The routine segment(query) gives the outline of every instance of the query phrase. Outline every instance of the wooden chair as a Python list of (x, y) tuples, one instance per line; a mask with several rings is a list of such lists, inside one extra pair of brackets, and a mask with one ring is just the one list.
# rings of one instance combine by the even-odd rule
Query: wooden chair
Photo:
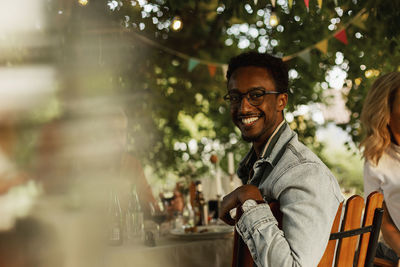
[[(382, 206), (383, 200), (383, 195), (378, 192), (373, 192), (368, 196), (366, 204), (364, 209), (364, 200), (361, 196), (355, 195), (349, 198), (346, 202), (344, 214), (342, 221), (341, 218), (343, 203), (341, 203), (339, 207), (331, 229), (330, 241), (329, 241), (323, 256), (320, 261), (317, 267), (331, 267), (333, 263), (335, 266), (342, 267), (353, 266), (354, 263), (356, 267), (367, 266), (372, 266), (376, 250), (383, 212)], [(247, 246), (235, 230), (232, 267), (253, 267), (253, 261)], [(272, 212), (277, 219), (280, 227), (282, 217), (277, 202), (270, 204)], [(242, 209), (238, 207), (236, 220), (238, 221), (242, 213)], [(358, 238), (358, 251), (356, 252)], [(341, 220), (340, 232), (338, 231)], [(337, 239), (339, 242), (336, 247)]]

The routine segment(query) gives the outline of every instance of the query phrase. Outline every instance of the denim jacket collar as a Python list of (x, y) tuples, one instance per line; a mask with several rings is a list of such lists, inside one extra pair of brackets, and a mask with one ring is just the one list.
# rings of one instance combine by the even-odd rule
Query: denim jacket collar
[[(250, 150), (240, 163), (237, 172), (237, 174), (244, 184), (248, 183), (254, 180), (258, 180), (263, 173), (263, 168), (261, 168), (262, 165), (267, 164), (272, 168), (276, 165), (282, 155), (282, 153), (285, 149), (287, 143), (292, 139), (295, 134), (290, 128), (286, 121), (283, 121), (277, 128), (274, 133), (271, 137), (269, 142), (267, 141), (262, 151), (264, 152), (258, 160), (253, 146)], [(253, 169), (252, 177), (249, 177), (252, 169)]]

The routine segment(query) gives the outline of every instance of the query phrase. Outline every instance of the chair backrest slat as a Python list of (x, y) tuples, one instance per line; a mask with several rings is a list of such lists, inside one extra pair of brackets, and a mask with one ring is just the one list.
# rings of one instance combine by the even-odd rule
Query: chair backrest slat
[[(332, 266), (332, 265), (334, 258), (336, 247), (337, 240), (336, 239), (334, 240), (329, 240), (328, 244), (324, 253), (318, 265), (318, 267)], [(341, 202), (336, 215), (331, 229), (331, 233), (337, 233), (339, 229), (342, 211), (343, 206), (343, 202)]]
[[(369, 195), (367, 199), (366, 204), (362, 226), (364, 227), (372, 225), (374, 217), (375, 211), (378, 208), (382, 208), (383, 199), (383, 195), (377, 192), (374, 192)], [(362, 267), (365, 265), (365, 261), (370, 237), (370, 232), (363, 234), (360, 239), (359, 246), (359, 256), (358, 260), (357, 267)]]
[[(345, 213), (342, 222), (341, 231), (345, 231), (360, 228), (361, 222), (361, 218), (364, 207), (364, 201), (362, 197), (357, 195), (354, 195), (347, 200), (345, 209)], [(358, 235), (346, 238), (340, 239), (339, 242), (336, 258), (336, 262), (335, 266), (345, 267), (348, 266), (353, 266), (354, 257), (358, 239)]]

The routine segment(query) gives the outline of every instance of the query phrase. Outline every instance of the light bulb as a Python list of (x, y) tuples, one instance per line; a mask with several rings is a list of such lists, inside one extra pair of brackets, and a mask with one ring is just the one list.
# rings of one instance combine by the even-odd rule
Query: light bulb
[(87, 5), (88, 4), (88, 0), (78, 0), (78, 3), (83, 6)]
[(274, 27), (278, 25), (279, 23), (279, 19), (275, 12), (272, 12), (270, 17), (269, 24), (270, 22), (270, 26)]
[(172, 21), (171, 26), (172, 30), (177, 31), (181, 30), (183, 26), (183, 24), (181, 18), (179, 16), (175, 16)]
[(366, 70), (365, 73), (365, 77), (367, 78), (371, 78), (373, 75), (373, 70)]

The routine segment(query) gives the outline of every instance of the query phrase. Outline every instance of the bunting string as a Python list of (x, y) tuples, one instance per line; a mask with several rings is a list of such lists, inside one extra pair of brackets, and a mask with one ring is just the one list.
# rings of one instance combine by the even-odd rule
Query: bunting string
[(131, 33), (137, 38), (143, 42), (151, 46), (156, 47), (161, 50), (169, 54), (174, 55), (181, 58), (190, 61), (188, 62), (192, 61), (194, 65), (193, 68), (198, 64), (210, 65), (217, 66), (221, 67), (227, 64), (212, 62), (198, 58), (192, 57), (186, 54), (180, 52), (173, 49), (171, 49), (160, 44), (155, 41), (151, 40), (144, 36), (139, 34), (139, 33), (132, 31), (128, 29), (124, 29), (124, 31), (129, 31), (127, 32)]
[[(331, 38), (334, 37), (346, 44), (347, 44), (347, 39), (346, 35), (345, 30), (348, 26), (358, 19), (364, 14), (365, 14), (366, 10), (363, 8), (349, 21), (337, 30), (327, 37), (323, 39), (319, 42), (308, 47), (300, 51), (282, 58), (283, 61), (288, 61), (300, 55), (308, 52), (312, 49), (314, 48), (318, 48), (321, 44), (321, 42), (327, 41)], [(327, 48), (326, 46), (326, 50), (327, 52)]]
[[(122, 29), (112, 29), (106, 29), (95, 31), (90, 31), (87, 33), (103, 33), (128, 32), (133, 35), (133, 37), (150, 46), (155, 47), (167, 53), (178, 57), (184, 59), (188, 61), (188, 71), (191, 72), (198, 64), (207, 65), (210, 76), (213, 77), (215, 74), (217, 67), (220, 67), (225, 74), (228, 65), (224, 63), (214, 62), (209, 61), (202, 59), (190, 56), (186, 54), (173, 49), (167, 47), (140, 34), (132, 30), (127, 28)], [(325, 54), (327, 52), (328, 44), (328, 40), (334, 37), (340, 41), (347, 45), (348, 43), (345, 29), (351, 24), (353, 24), (365, 30), (365, 26), (360, 19), (363, 14), (367, 11), (363, 8), (349, 21), (327, 37), (318, 42), (290, 55), (282, 57), (282, 61), (288, 61), (294, 58), (299, 57), (306, 61), (308, 63), (312, 62), (309, 53), (312, 49), (316, 48)]]

